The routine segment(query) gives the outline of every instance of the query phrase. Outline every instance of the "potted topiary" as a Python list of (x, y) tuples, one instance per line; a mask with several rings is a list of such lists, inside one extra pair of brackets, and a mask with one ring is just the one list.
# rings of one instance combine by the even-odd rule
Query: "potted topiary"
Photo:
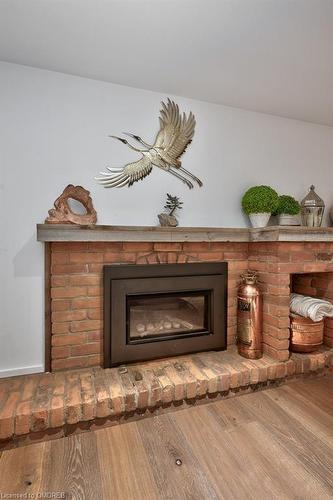
[(289, 195), (279, 195), (278, 206), (275, 215), (278, 215), (278, 221), (279, 225), (300, 225), (300, 205), (298, 201), (293, 197)]
[(243, 210), (249, 217), (253, 227), (264, 227), (268, 224), (271, 214), (277, 211), (279, 197), (275, 190), (268, 186), (261, 185), (263, 186), (254, 186), (247, 190), (242, 199), (242, 206)]

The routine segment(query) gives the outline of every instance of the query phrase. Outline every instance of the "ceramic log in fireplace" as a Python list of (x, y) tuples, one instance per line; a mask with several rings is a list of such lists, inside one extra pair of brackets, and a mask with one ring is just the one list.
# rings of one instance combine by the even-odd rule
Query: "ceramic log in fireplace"
[(104, 353), (105, 367), (115, 366), (123, 363), (140, 361), (206, 350), (222, 350), (226, 348), (227, 328), (227, 263), (196, 263), (195, 264), (153, 265), (108, 265), (104, 267)]

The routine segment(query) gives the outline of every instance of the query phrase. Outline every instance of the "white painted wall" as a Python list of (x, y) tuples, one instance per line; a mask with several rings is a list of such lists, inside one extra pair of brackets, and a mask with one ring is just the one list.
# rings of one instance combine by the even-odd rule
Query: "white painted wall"
[(333, 132), (332, 128), (181, 98), (176, 99), (182, 109), (194, 112), (198, 123), (194, 140), (183, 158), (184, 167), (192, 171), (204, 181), (204, 188), (190, 191), (176, 179), (164, 172), (155, 171), (147, 178), (129, 189), (105, 190), (92, 179), (106, 164), (119, 165), (137, 157), (123, 145), (105, 137), (110, 133), (119, 134), (123, 131), (137, 132), (149, 141), (153, 139), (158, 127), (157, 119), (161, 100), (165, 95), (57, 73), (0, 62), (0, 154), (1, 254), (0, 376), (38, 371), (43, 369), (43, 245), (36, 242), (35, 224), (43, 221), (54, 200), (68, 183), (79, 184), (90, 190), (99, 216), (99, 223), (125, 225), (156, 225), (156, 215), (163, 208), (166, 192), (180, 196), (185, 203), (179, 222), (185, 226), (244, 226), (247, 222), (240, 211), (240, 199), (244, 190), (252, 184), (270, 184), (281, 193), (290, 193), (302, 199), (312, 181), (328, 206), (333, 204), (332, 176), (333, 150)]

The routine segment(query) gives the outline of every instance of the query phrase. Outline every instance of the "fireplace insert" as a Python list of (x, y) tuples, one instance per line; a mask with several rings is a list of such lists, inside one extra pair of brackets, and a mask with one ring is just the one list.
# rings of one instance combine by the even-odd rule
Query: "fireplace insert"
[(104, 367), (116, 366), (123, 363), (141, 361), (207, 350), (222, 350), (226, 348), (227, 316), (227, 263), (192, 263), (194, 264), (138, 265), (104, 265)]

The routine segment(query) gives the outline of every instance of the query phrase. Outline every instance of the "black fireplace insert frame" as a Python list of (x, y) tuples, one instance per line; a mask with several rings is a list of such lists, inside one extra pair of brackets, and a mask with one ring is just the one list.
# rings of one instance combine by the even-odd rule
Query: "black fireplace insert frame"
[[(103, 271), (104, 293), (104, 367), (106, 368), (123, 364), (210, 350), (224, 350), (227, 346), (227, 295), (228, 267), (226, 262), (212, 263), (123, 265), (105, 265)], [(127, 307), (127, 296), (140, 296), (155, 294), (191, 293), (200, 291), (206, 294), (210, 292), (209, 311), (209, 329), (184, 335), (172, 335), (167, 338), (144, 340), (140, 342), (128, 342)]]

